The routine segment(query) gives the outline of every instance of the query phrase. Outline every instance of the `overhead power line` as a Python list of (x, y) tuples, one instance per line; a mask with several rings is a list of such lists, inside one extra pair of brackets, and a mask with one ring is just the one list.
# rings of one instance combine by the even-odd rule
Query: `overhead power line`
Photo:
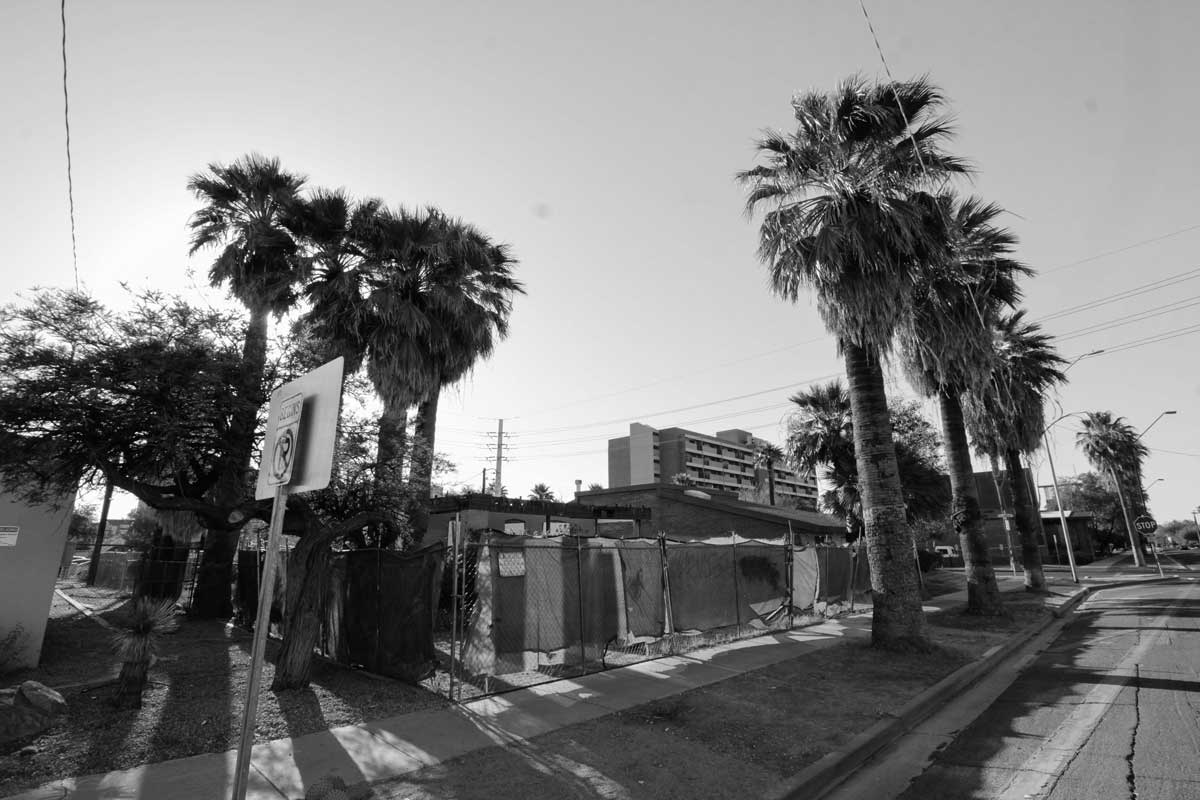
[(1196, 230), (1200, 229), (1200, 222), (1150, 239), (1144, 240), (1122, 247), (1087, 257), (1048, 269), (1039, 271), (1040, 275), (1050, 274), (1061, 270), (1080, 265), (1155, 243)]
[(1056, 341), (1060, 342), (1112, 329), (1126, 325), (1157, 318), (1176, 311), (1185, 309), (1200, 305), (1200, 295), (1195, 295), (1184, 299), (1152, 308), (1147, 310), (1109, 320), (1062, 334), (1055, 337)]
[(64, 101), (64, 119), (66, 138), (66, 158), (68, 185), (68, 194), (72, 249), (74, 279), (75, 289), (79, 290), (79, 280), (77, 258), (75, 215), (73, 199), (73, 185), (70, 136), (68, 82), (67, 64), (65, 0), (61, 0), (60, 8), (61, 14), (62, 36), (63, 89)]
[(1123, 291), (1063, 309), (1040, 318), (1039, 322), (1043, 322), (1071, 315), (1171, 286), (1200, 277), (1200, 266), (1165, 278), (1139, 285)]

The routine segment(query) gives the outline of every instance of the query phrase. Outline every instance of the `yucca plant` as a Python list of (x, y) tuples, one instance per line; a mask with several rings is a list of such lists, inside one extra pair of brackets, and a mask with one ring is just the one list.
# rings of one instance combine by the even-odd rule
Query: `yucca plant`
[(114, 705), (121, 709), (141, 708), (142, 696), (147, 680), (148, 670), (161, 636), (177, 629), (174, 607), (174, 601), (147, 597), (134, 600), (121, 626), (114, 631), (113, 646), (122, 663)]

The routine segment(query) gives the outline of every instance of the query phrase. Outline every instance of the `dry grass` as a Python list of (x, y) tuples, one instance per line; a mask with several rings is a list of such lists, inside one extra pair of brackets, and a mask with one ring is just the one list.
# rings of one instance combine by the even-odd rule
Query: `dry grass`
[[(499, 784), (512, 796), (553, 799), (619, 796), (642, 800), (758, 797), (883, 719), (894, 716), (909, 701), (959, 667), (1006, 640), (1040, 614), (1040, 600), (1017, 593), (1006, 597), (1014, 611), (1011, 617), (964, 619), (956, 610), (929, 615), (933, 654), (877, 652), (862, 640), (848, 641), (743, 675), (538, 737), (524, 745), (477, 752), (376, 787), (377, 797), (413, 800), (490, 800)], [(961, 589), (962, 574), (947, 573), (937, 584)]]
[[(66, 719), (33, 741), (39, 752), (23, 757), (16, 752), (31, 740), (22, 740), (0, 746), (0, 796), (63, 777), (128, 768), (146, 763), (236, 748), (249, 668), (250, 635), (218, 622), (183, 620), (178, 632), (164, 637), (140, 710), (113, 711), (117, 663), (109, 631), (63, 603), (70, 612), (56, 606), (48, 626), (42, 667), (4, 676), (2, 686), (33, 678), (61, 690), (70, 707)], [(447, 701), (427, 691), (318, 661), (310, 690), (276, 693), (264, 689), (260, 698), (255, 741), (262, 742), (442, 705)], [(121, 613), (119, 596), (91, 598), (107, 609), (101, 614), (115, 623)], [(265, 664), (262, 686), (267, 687), (274, 676), (272, 664)], [(268, 646), (268, 662), (275, 647)]]

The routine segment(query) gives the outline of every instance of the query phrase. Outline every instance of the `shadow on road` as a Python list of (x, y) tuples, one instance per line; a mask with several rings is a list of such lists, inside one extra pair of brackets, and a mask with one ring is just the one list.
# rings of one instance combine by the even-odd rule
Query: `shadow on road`
[[(1080, 609), (1055, 640), (989, 708), (934, 757), (933, 764), (900, 795), (900, 800), (963, 800), (999, 797), (1019, 770), (1039, 749), (1095, 686), (1108, 685), (1190, 692), (1200, 691), (1200, 681), (1157, 678), (1149, 676), (1125, 677), (1108, 674), (1137, 643), (1140, 633), (1164, 630), (1197, 634), (1195, 629), (1168, 626), (1144, 627), (1129, 624), (1128, 616), (1169, 614), (1174, 618), (1200, 618), (1200, 600), (1189, 600), (1174, 606), (1170, 600), (1117, 598), (1107, 602), (1101, 594), (1093, 604)], [(1185, 587), (1190, 584), (1179, 582), (1167, 585)]]

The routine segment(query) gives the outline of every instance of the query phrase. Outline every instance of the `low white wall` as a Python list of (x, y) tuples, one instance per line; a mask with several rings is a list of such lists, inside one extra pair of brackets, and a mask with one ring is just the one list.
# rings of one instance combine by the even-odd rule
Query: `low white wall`
[[(6, 493), (0, 493), (0, 668), (7, 670), (36, 666), (39, 659), (58, 569), (66, 541), (74, 497), (62, 498), (58, 510), (42, 506), (30, 506)], [(12, 527), (19, 529), (13, 542)]]

